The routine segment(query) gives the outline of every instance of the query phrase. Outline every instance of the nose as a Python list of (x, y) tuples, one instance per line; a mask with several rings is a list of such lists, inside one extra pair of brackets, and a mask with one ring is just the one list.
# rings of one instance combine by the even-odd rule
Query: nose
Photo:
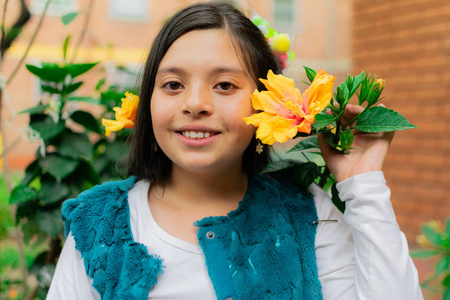
[(201, 116), (205, 116), (211, 114), (213, 110), (213, 96), (207, 87), (201, 86), (191, 87), (185, 95), (182, 107), (183, 113), (191, 116), (197, 118)]

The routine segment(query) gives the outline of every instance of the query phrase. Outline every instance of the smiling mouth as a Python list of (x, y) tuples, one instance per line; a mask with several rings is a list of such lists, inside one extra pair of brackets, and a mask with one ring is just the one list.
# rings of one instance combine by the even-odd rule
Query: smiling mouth
[(199, 139), (208, 138), (214, 135), (218, 134), (218, 132), (214, 132), (196, 131), (180, 131), (178, 132), (184, 136), (184, 137), (194, 139)]

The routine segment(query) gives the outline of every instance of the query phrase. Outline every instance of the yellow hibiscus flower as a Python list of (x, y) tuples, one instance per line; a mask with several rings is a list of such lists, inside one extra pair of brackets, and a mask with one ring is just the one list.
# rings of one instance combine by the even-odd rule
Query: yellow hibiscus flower
[(258, 128), (255, 136), (262, 141), (262, 143), (271, 145), (275, 142), (283, 143), (292, 138), (299, 132), (307, 133), (311, 133), (311, 126), (315, 120), (315, 115), (319, 113), (328, 106), (332, 97), (332, 88), (334, 84), (335, 77), (326, 73), (322, 68), (317, 73), (312, 83), (302, 96), (299, 90), (295, 88), (293, 80), (282, 75), (275, 75), (270, 69), (267, 76), (267, 80), (259, 79), (266, 86), (267, 90), (260, 92), (256, 90), (251, 97), (252, 105), (255, 110), (262, 111), (243, 119), (247, 124), (251, 124)]
[(102, 125), (105, 126), (106, 136), (109, 136), (112, 131), (118, 131), (124, 128), (131, 129), (134, 125), (135, 120), (138, 106), (139, 102), (139, 98), (140, 97), (126, 91), (125, 96), (126, 97), (121, 99), (122, 103), (122, 107), (114, 107), (113, 109), (115, 112), (115, 120), (106, 119), (102, 119)]

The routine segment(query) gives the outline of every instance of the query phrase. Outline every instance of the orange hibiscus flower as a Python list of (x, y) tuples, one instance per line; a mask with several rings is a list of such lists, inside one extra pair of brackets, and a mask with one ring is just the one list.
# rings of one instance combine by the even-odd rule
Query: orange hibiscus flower
[(139, 98), (140, 97), (126, 91), (125, 95), (126, 97), (121, 99), (122, 103), (122, 107), (114, 107), (113, 109), (115, 112), (115, 120), (106, 119), (102, 119), (102, 125), (105, 126), (106, 136), (109, 136), (112, 131), (118, 131), (124, 128), (131, 129), (134, 125), (135, 120), (138, 106), (139, 102)]
[(255, 110), (262, 111), (243, 119), (247, 124), (251, 124), (258, 128), (255, 136), (262, 141), (262, 143), (271, 145), (275, 142), (283, 143), (292, 138), (299, 132), (307, 133), (311, 133), (311, 126), (315, 120), (315, 115), (319, 113), (328, 106), (332, 97), (332, 88), (334, 84), (335, 77), (326, 73), (322, 68), (317, 73), (309, 88), (304, 92), (303, 96), (297, 88), (295, 88), (293, 80), (282, 75), (275, 75), (270, 69), (267, 76), (267, 80), (259, 79), (266, 87), (268, 91), (255, 91), (251, 97), (252, 105)]

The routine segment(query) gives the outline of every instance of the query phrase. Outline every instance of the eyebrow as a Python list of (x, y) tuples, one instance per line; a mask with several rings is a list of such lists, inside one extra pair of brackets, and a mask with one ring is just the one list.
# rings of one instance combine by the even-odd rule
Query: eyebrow
[[(225, 73), (241, 74), (247, 76), (249, 75), (243, 70), (238, 68), (226, 67), (219, 67), (214, 69), (210, 72), (211, 76), (220, 74)], [(159, 75), (167, 73), (172, 73), (177, 74), (182, 76), (187, 74), (187, 72), (180, 68), (176, 67), (167, 67), (161, 69), (157, 71), (157, 75)]]

